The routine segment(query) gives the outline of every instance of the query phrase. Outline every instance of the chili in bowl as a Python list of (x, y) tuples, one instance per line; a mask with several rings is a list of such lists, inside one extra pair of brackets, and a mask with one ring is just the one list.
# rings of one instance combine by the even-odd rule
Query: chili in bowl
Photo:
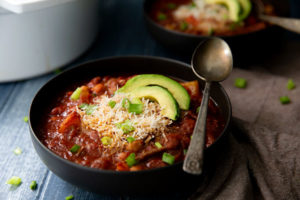
[[(198, 44), (209, 37), (221, 37), (228, 43), (232, 50), (236, 63), (247, 64), (260, 58), (265, 56), (274, 49), (278, 48), (278, 41), (281, 37), (282, 33), (281, 29), (277, 27), (261, 21), (257, 18), (253, 3), (249, 0), (144, 0), (144, 15), (146, 26), (153, 37), (160, 43), (170, 50), (181, 55), (190, 56), (193, 51)], [(265, 4), (265, 13), (268, 15), (286, 15), (285, 5), (280, 7), (275, 4)]]
[[(94, 191), (108, 193), (114, 192), (122, 194), (131, 193), (145, 193), (162, 190), (163, 185), (182, 185), (185, 181), (190, 179), (191, 175), (185, 174), (181, 169), (183, 159), (191, 138), (197, 115), (197, 110), (201, 101), (201, 90), (203, 83), (194, 76), (190, 68), (182, 63), (160, 58), (144, 57), (120, 57), (100, 60), (87, 63), (60, 74), (42, 87), (33, 100), (30, 112), (31, 135), (34, 146), (38, 154), (51, 171), (69, 182)], [(231, 109), (229, 100), (225, 92), (219, 84), (215, 84), (212, 91), (207, 122), (207, 136), (206, 140), (208, 151), (228, 131), (231, 115)], [(149, 186), (146, 190), (140, 181)], [(154, 179), (164, 179), (158, 182)], [(177, 183), (183, 180), (182, 184)]]

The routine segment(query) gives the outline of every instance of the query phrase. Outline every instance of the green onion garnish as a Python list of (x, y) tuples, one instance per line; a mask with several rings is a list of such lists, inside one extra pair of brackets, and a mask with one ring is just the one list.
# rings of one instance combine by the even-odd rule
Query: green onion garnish
[(82, 90), (79, 86), (72, 94), (70, 98), (72, 99), (70, 100), (77, 100), (81, 97), (80, 96)]
[(80, 105), (79, 104), (79, 108), (83, 110), (85, 110), (88, 106), (89, 104), (84, 103)]
[(212, 27), (208, 32), (209, 37), (210, 36), (214, 34), (214, 29)]
[(61, 73), (62, 71), (62, 70), (58, 68), (58, 70), (57, 68), (54, 72), (55, 75), (56, 73), (56, 75)]
[(23, 121), (27, 123), (28, 121), (28, 116), (25, 116), (23, 119)]
[(126, 122), (120, 123), (116, 123), (115, 126), (123, 131), (124, 134), (130, 133), (131, 132), (135, 130), (135, 129), (131, 124), (129, 120), (124, 121)]
[(70, 150), (72, 153), (77, 153), (80, 148), (80, 146), (76, 144), (72, 146)]
[(123, 132), (123, 133), (127, 134), (135, 130), (136, 129), (132, 126), (128, 124), (123, 124), (121, 127), (121, 128)]
[(289, 97), (287, 96), (282, 96), (278, 99), (280, 99), (281, 104), (289, 104), (291, 101)]
[(161, 147), (162, 149), (162, 146), (159, 142), (155, 142), (155, 146), (160, 149)]
[(30, 189), (33, 190), (35, 190), (37, 187), (37, 182), (36, 181), (32, 181), (30, 185)]
[(286, 86), (288, 90), (291, 90), (295, 88), (296, 86), (293, 80), (291, 79), (289, 79), (287, 83), (287, 86)]
[(131, 167), (137, 163), (136, 159), (135, 158), (135, 153), (131, 153), (126, 159), (127, 160), (125, 160), (128, 166)]
[(89, 115), (93, 113), (97, 107), (96, 105), (91, 105), (84, 103), (80, 105), (79, 104), (79, 108), (84, 111), (85, 111), (87, 115)]
[(188, 23), (184, 21), (180, 23), (180, 30), (183, 31), (187, 30), (188, 26)]
[(9, 180), (6, 181), (6, 184), (9, 184), (15, 186), (19, 186), (22, 182), (21, 178), (16, 176), (12, 176)]
[(236, 78), (235, 81), (235, 86), (238, 88), (246, 88), (247, 84), (247, 80), (243, 78)]
[(134, 139), (136, 138), (129, 136), (131, 137), (127, 137), (126, 140), (130, 143), (136, 140)]
[(114, 108), (116, 104), (116, 102), (114, 101), (109, 101), (108, 104), (111, 108)]
[(191, 8), (195, 8), (196, 6), (197, 5), (193, 2), (188, 6)]
[(168, 164), (171, 165), (174, 163), (175, 159), (176, 158), (172, 155), (168, 153), (164, 152), (162, 157), (162, 161), (163, 161)]
[(130, 102), (128, 110), (131, 114), (132, 113), (139, 114), (143, 112), (143, 104), (131, 104)]
[(122, 107), (128, 109), (131, 103), (128, 98), (124, 98), (122, 101)]
[(196, 113), (199, 113), (200, 109), (200, 105), (198, 108), (197, 106)]
[(15, 149), (13, 150), (15, 151), (13, 151), (15, 155), (20, 155), (22, 153), (22, 149), (18, 147)]
[(185, 156), (187, 152), (187, 149), (184, 149), (183, 152)]
[(101, 140), (102, 144), (106, 146), (111, 144), (112, 140), (110, 137), (106, 136), (102, 137)]
[(161, 13), (159, 13), (157, 17), (158, 20), (163, 21), (161, 20), (166, 20), (167, 18), (167, 16), (165, 14)]
[(65, 200), (70, 200), (74, 199), (74, 196), (72, 195), (70, 195), (66, 197), (65, 196)]
[(168, 3), (167, 6), (168, 9), (175, 9), (176, 8), (176, 4), (172, 3)]

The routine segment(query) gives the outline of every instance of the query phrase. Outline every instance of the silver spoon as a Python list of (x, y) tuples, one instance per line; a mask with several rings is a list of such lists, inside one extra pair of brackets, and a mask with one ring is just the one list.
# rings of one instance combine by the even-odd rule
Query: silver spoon
[(192, 68), (195, 75), (206, 82), (205, 87), (203, 92), (203, 96), (200, 108), (190, 144), (185, 158), (183, 166), (183, 170), (188, 173), (195, 174), (202, 174), (203, 158), (203, 153), (205, 146), (206, 124), (208, 102), (209, 100), (210, 87), (212, 82), (219, 82), (225, 80), (230, 74), (232, 70), (233, 60), (231, 51), (228, 45), (224, 40), (217, 38), (210, 38), (200, 44), (195, 50), (192, 57)]
[(253, 0), (253, 2), (256, 8), (258, 14), (258, 18), (266, 22), (276, 25), (293, 32), (300, 34), (300, 19), (290, 18), (281, 17), (266, 15), (263, 14), (264, 10), (264, 5), (261, 0)]

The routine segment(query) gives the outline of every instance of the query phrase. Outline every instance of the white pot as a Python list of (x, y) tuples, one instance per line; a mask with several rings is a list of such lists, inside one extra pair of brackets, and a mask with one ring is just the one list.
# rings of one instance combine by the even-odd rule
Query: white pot
[[(12, 6), (8, 6), (3, 3), (1, 9), (1, 2), (6, 0), (0, 0), (0, 82), (18, 80), (27, 78), (49, 72), (70, 62), (82, 54), (92, 43), (97, 36), (99, 25), (99, 0), (67, 0), (55, 1), (57, 5), (51, 4), (40, 4), (29, 6), (30, 4)], [(28, 2), (33, 0), (25, 0)], [(47, 0), (41, 1), (46, 2)]]

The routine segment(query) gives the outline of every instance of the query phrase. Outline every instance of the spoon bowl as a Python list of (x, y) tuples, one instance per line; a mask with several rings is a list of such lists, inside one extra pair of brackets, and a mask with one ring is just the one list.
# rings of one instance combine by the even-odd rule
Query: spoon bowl
[(209, 38), (209, 39), (199, 44), (195, 50), (192, 57), (192, 69), (195, 75), (206, 82), (205, 86), (198, 116), (193, 133), (193, 136), (190, 143), (183, 166), (183, 170), (188, 173), (198, 175), (202, 173), (204, 155), (203, 154), (205, 146), (206, 126), (207, 109), (208, 105), (211, 82), (219, 82), (225, 80), (230, 74), (232, 70), (233, 62), (232, 54), (230, 49), (227, 43), (223, 40), (219, 38)]
[(219, 82), (225, 80), (232, 71), (233, 60), (232, 56), (231, 51), (227, 43), (223, 40), (219, 38), (211, 38), (199, 44), (196, 48), (194, 52), (192, 57), (192, 61), (191, 65), (195, 75), (205, 81), (211, 82), (212, 81)]

